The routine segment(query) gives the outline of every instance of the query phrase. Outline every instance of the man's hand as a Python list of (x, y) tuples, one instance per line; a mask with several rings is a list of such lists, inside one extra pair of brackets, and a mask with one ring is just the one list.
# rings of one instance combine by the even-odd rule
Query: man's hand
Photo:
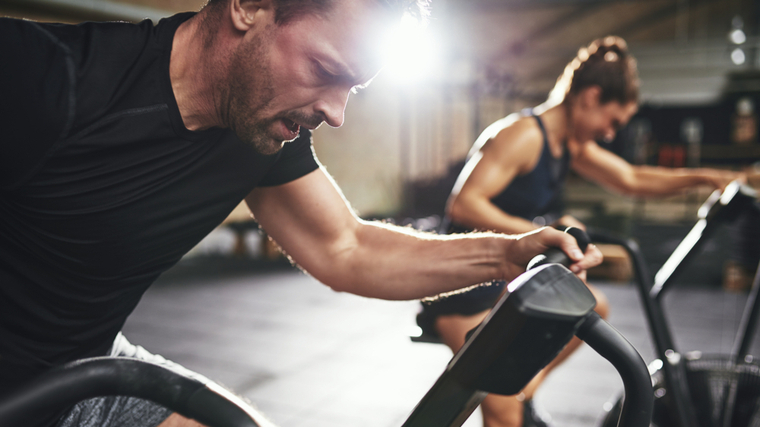
[(507, 267), (503, 279), (510, 281), (525, 271), (528, 262), (535, 256), (544, 252), (551, 247), (557, 247), (567, 254), (570, 259), (574, 261), (570, 266), (570, 270), (577, 274), (582, 274), (587, 269), (600, 264), (603, 258), (602, 253), (592, 244), (588, 245), (585, 255), (580, 249), (574, 237), (568, 234), (549, 227), (544, 227), (531, 232), (520, 235), (517, 239), (507, 241), (506, 263)]

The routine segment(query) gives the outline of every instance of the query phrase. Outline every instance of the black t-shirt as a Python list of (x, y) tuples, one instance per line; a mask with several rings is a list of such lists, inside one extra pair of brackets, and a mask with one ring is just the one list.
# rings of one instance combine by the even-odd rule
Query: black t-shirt
[(116, 335), (148, 286), (223, 220), (254, 187), (285, 184), (318, 168), (308, 135), (286, 145), (277, 155), (263, 156), (223, 128), (194, 132), (185, 129), (168, 78), (170, 54), (175, 29), (193, 14), (179, 14), (154, 25), (148, 20), (137, 25), (124, 23), (46, 24), (0, 18), (0, 190), (0, 395), (48, 367), (74, 359), (105, 354)]

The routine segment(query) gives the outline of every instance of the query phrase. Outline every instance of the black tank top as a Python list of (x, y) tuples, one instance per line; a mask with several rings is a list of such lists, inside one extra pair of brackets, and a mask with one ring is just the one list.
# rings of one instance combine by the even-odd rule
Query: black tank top
[[(563, 146), (563, 151), (560, 158), (555, 158), (551, 152), (547, 133), (544, 125), (540, 117), (534, 114), (532, 109), (524, 109), (522, 115), (534, 117), (543, 135), (543, 146), (540, 159), (532, 171), (526, 174), (518, 176), (499, 194), (490, 200), (494, 204), (507, 214), (534, 221), (539, 225), (547, 225), (560, 218), (564, 208), (563, 199), (564, 182), (569, 169), (570, 157), (567, 148)], [(442, 231), (450, 233), (464, 232), (471, 230), (451, 222), (447, 216), (442, 225)]]
[(506, 213), (526, 219), (531, 220), (539, 216), (552, 216), (556, 218), (547, 219), (547, 223), (559, 218), (563, 209), (563, 198), (564, 182), (569, 168), (570, 158), (568, 150), (563, 145), (563, 151), (560, 158), (556, 158), (552, 155), (546, 130), (540, 117), (533, 114), (532, 110), (528, 110), (524, 114), (534, 117), (543, 135), (543, 146), (541, 156), (534, 169), (525, 175), (518, 176), (499, 194), (490, 200)]

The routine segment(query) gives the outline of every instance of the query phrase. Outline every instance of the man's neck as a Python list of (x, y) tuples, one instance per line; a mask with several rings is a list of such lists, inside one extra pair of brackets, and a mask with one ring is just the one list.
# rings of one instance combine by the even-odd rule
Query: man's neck
[[(193, 131), (211, 128), (222, 124), (218, 113), (216, 88), (214, 83), (218, 77), (211, 70), (219, 71), (219, 60), (213, 56), (214, 49), (210, 49), (204, 43), (200, 26), (201, 20), (201, 15), (197, 15), (179, 26), (174, 37), (170, 61), (170, 77), (172, 89), (179, 108), (180, 113), (186, 128)], [(215, 64), (217, 67), (210, 67), (206, 64)]]

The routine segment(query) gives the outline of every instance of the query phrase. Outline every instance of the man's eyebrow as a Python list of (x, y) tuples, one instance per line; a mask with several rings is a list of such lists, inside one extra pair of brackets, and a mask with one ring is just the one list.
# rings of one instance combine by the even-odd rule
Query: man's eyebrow
[(360, 77), (354, 74), (348, 65), (328, 55), (315, 55), (315, 60), (321, 64), (329, 72), (343, 79), (357, 82)]
[(373, 74), (369, 67), (361, 72), (356, 72), (346, 63), (326, 53), (313, 55), (314, 60), (321, 64), (329, 72), (344, 81), (351, 83), (354, 87), (361, 88), (365, 87), (373, 79), (375, 74)]

